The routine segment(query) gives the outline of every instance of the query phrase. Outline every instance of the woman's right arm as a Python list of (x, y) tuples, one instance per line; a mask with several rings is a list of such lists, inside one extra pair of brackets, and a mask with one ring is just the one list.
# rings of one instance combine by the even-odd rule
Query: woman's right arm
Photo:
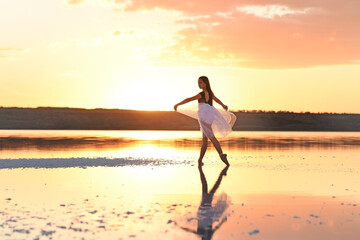
[(187, 98), (182, 101), (178, 103), (174, 106), (174, 110), (177, 111), (177, 107), (186, 103), (196, 100), (201, 98), (201, 94), (200, 93), (192, 97)]
[(221, 105), (225, 110), (228, 110), (228, 106), (227, 106), (220, 101), (222, 100), (218, 99), (214, 94), (213, 97), (214, 101)]

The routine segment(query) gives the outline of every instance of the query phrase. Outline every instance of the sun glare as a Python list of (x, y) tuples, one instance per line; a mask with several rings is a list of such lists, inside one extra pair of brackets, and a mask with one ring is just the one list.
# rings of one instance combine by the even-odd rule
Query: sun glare
[(133, 81), (125, 84), (124, 88), (121, 89), (121, 93), (119, 97), (120, 99), (117, 101), (119, 104), (126, 103), (126, 106), (122, 107), (120, 104), (119, 108), (123, 108), (137, 110), (168, 110), (164, 101), (164, 96), (157, 91), (156, 92), (157, 85), (149, 81), (148, 82), (143, 80), (136, 80), (138, 81)]

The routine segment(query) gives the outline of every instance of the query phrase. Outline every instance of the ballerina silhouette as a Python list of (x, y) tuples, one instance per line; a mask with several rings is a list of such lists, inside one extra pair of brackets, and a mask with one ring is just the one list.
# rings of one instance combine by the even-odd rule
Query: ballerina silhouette
[[(197, 168), (199, 169), (200, 177), (202, 185), (202, 193), (201, 202), (197, 212), (197, 231), (193, 230), (187, 227), (180, 226), (180, 228), (188, 232), (191, 232), (200, 236), (202, 240), (210, 240), (215, 232), (226, 222), (227, 218), (222, 216), (225, 211), (229, 205), (229, 201), (228, 196), (224, 193), (220, 195), (215, 205), (213, 207), (212, 203), (215, 193), (219, 187), (222, 180), (223, 176), (226, 176), (229, 166), (227, 166), (221, 171), (217, 180), (211, 190), (208, 193), (208, 186), (206, 178), (201, 165)], [(215, 222), (218, 222), (216, 226), (213, 226)], [(175, 224), (178, 225), (178, 224), (175, 220)]]
[[(208, 138), (212, 142), (219, 155), (221, 160), (228, 166), (230, 165), (227, 159), (227, 154), (223, 153), (221, 146), (215, 135), (217, 134), (223, 137), (227, 136), (232, 130), (232, 128), (236, 120), (236, 116), (232, 113), (227, 111), (228, 110), (228, 106), (222, 103), (222, 101), (215, 96), (210, 86), (209, 79), (205, 76), (201, 76), (198, 80), (198, 85), (203, 91), (192, 97), (187, 98), (182, 101), (178, 103), (173, 107), (176, 112), (179, 106), (198, 99), (198, 109), (197, 114), (189, 113), (185, 111), (180, 110), (179, 112), (188, 116), (198, 119), (200, 127), (202, 134), (202, 145), (198, 162), (199, 165), (203, 165), (202, 160), (205, 154), (207, 148)], [(225, 111), (219, 112), (213, 105), (213, 100), (222, 106)]]

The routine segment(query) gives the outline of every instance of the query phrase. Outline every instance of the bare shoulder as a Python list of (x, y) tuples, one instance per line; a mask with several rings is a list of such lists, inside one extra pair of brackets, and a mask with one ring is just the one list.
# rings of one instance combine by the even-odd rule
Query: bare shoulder
[(201, 98), (201, 97), (200, 93), (196, 95), (191, 97), (187, 98), (187, 101), (193, 101)]
[(198, 92), (198, 94), (190, 98), (193, 100), (196, 100), (201, 98), (202, 97), (200, 92), (199, 94)]

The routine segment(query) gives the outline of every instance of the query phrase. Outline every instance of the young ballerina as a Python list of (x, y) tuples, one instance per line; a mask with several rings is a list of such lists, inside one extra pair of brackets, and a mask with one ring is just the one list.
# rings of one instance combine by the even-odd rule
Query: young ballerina
[(210, 85), (209, 80), (206, 76), (201, 76), (198, 80), (198, 85), (203, 91), (196, 95), (192, 97), (185, 99), (174, 106), (175, 111), (177, 111), (178, 106), (196, 100), (199, 102), (197, 116), (192, 116), (180, 111), (180, 112), (189, 116), (197, 118), (199, 122), (202, 133), (202, 145), (198, 162), (199, 165), (203, 165), (202, 160), (205, 154), (207, 147), (208, 139), (210, 139), (217, 151), (222, 161), (228, 166), (230, 165), (227, 159), (227, 154), (223, 154), (220, 144), (214, 134), (220, 134), (223, 138), (230, 133), (235, 122), (236, 118), (234, 114), (226, 111), (222, 115), (216, 108), (212, 106), (213, 100), (222, 106), (226, 110), (229, 108), (224, 104), (216, 97), (211, 89)]

